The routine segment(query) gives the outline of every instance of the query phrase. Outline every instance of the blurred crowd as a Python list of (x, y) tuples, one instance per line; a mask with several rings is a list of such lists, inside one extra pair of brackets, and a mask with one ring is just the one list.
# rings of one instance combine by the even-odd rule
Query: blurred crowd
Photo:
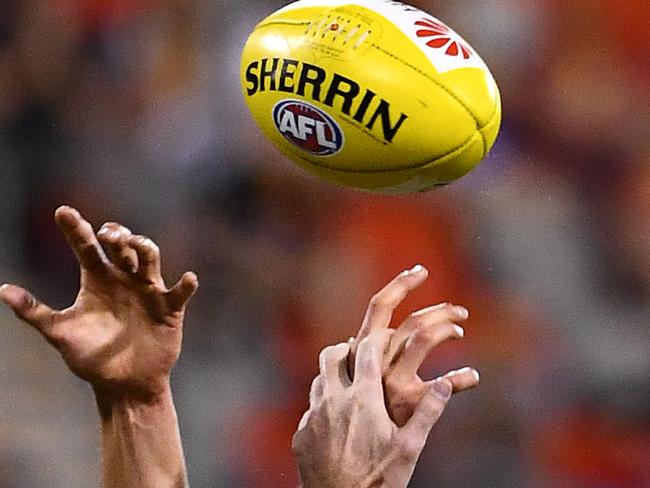
[[(480, 388), (456, 397), (433, 432), (411, 487), (650, 488), (650, 31), (650, 3), (645, 0), (435, 0), (412, 2), (452, 25), (483, 55), (501, 88), (505, 118), (495, 149), (477, 170), (453, 185), (425, 194), (403, 197), (368, 195), (337, 188), (297, 170), (261, 136), (247, 112), (239, 87), (239, 51), (255, 23), (284, 3), (278, 0), (1, 0), (0, 5), (0, 194), (0, 280), (28, 285), (43, 301), (61, 307), (71, 304), (77, 286), (78, 268), (52, 221), (53, 209), (64, 203), (76, 206), (96, 225), (115, 219), (159, 242), (169, 282), (189, 268), (198, 273), (202, 285), (187, 317), (184, 350), (173, 380), (192, 487), (295, 487), (298, 482), (290, 447), (322, 346), (346, 340), (359, 326), (369, 297), (395, 274), (420, 262), (430, 269), (430, 280), (407, 300), (396, 321), (417, 308), (446, 300), (466, 305), (472, 314), (464, 342), (438, 348), (421, 374), (427, 378), (470, 363), (483, 373)], [(0, 483), (3, 488), (59, 488), (99, 486), (99, 428), (91, 391), (71, 375), (46, 343), (2, 309), (0, 317)]]

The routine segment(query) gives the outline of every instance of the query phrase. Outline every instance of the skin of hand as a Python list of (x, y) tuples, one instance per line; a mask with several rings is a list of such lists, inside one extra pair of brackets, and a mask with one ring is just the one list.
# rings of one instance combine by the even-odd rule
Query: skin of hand
[(293, 440), (293, 447), (298, 459), (303, 488), (401, 488), (406, 487), (431, 429), (442, 413), (452, 393), (452, 384), (447, 378), (440, 378), (430, 383), (407, 423), (402, 427), (397, 426), (389, 416), (385, 406), (382, 379), (383, 358), (389, 346), (392, 330), (384, 329), (373, 331), (360, 341), (355, 360), (355, 378), (351, 379), (348, 372), (349, 343), (324, 348), (320, 356), (320, 373), (313, 382), (310, 394), (310, 407), (303, 417)]
[(115, 223), (106, 223), (96, 235), (89, 223), (72, 207), (60, 207), (55, 214), (56, 222), (79, 261), (81, 272), (80, 290), (74, 304), (64, 310), (55, 310), (37, 300), (26, 289), (13, 285), (3, 285), (0, 289), (0, 299), (14, 310), (16, 315), (40, 332), (60, 353), (72, 372), (92, 385), (95, 392), (102, 423), (104, 487), (132, 486), (165, 488), (185, 486), (185, 469), (176, 416), (169, 383), (170, 373), (179, 356), (181, 345), (183, 320), (187, 303), (199, 286), (195, 273), (185, 273), (175, 286), (168, 290), (161, 276), (160, 254), (157, 246), (148, 238), (132, 234), (127, 228)]
[[(383, 360), (384, 382), (386, 393), (386, 402), (389, 413), (398, 426), (404, 426), (433, 382), (423, 381), (418, 375), (419, 368), (434, 347), (449, 339), (460, 339), (464, 337), (464, 330), (458, 323), (468, 319), (469, 313), (466, 308), (448, 303), (443, 303), (414, 312), (395, 330)], [(356, 338), (351, 338), (350, 370), (354, 372), (354, 360), (357, 344), (374, 331), (388, 328), (395, 310), (410, 292), (422, 284), (428, 278), (428, 271), (420, 265), (416, 266), (399, 274), (371, 299), (364, 320)], [(475, 369), (468, 367), (446, 373), (443, 377), (452, 384), (454, 393), (474, 388), (479, 382), (479, 374)]]

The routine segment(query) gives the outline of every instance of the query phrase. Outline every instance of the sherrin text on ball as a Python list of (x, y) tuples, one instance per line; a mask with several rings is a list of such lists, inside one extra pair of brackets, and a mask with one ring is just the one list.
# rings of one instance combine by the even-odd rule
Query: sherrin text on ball
[(255, 120), (267, 137), (295, 162), (313, 174), (345, 186), (380, 193), (410, 193), (449, 183), (472, 170), (488, 153), (498, 134), (501, 118), (501, 106), (499, 90), (487, 66), (472, 47), (444, 23), (419, 9), (398, 2), (382, 0), (300, 0), (277, 11), (259, 23), (249, 37), (242, 54), (241, 75), (244, 96)]

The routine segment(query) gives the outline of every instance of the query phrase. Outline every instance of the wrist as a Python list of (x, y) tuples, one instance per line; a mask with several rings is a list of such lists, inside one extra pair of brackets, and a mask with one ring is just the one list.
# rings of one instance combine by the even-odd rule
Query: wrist
[(137, 388), (101, 386), (93, 385), (97, 406), (103, 422), (109, 420), (115, 415), (122, 415), (127, 414), (130, 416), (140, 413), (146, 413), (155, 415), (158, 412), (162, 413), (174, 408), (171, 388), (168, 378), (159, 382), (154, 385), (150, 385), (146, 388)]
[(392, 485), (387, 483), (383, 475), (370, 475), (360, 478), (356, 475), (350, 476), (342, 476), (338, 475), (326, 480), (319, 476), (311, 478), (306, 477), (306, 479), (301, 476), (301, 480), (298, 488), (339, 488), (343, 486), (350, 488), (403, 488), (407, 485)]
[(95, 388), (97, 402), (101, 419), (103, 462), (103, 486), (110, 488), (138, 487), (143, 488), (179, 488), (187, 486), (185, 465), (177, 419), (170, 388), (168, 383), (165, 388), (157, 388), (154, 392), (148, 391), (145, 396), (139, 389), (135, 395), (132, 390)]

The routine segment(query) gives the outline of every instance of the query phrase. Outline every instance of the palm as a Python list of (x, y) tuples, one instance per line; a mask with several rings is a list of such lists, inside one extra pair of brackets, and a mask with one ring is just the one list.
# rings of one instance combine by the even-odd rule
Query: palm
[(132, 377), (150, 376), (148, 370), (155, 374), (159, 368), (170, 369), (177, 359), (181, 338), (182, 312), (170, 312), (161, 290), (138, 283), (129, 276), (120, 276), (116, 269), (112, 281), (99, 280), (91, 276), (85, 279), (75, 304), (57, 316), (53, 333), (61, 342), (61, 353), (72, 370), (80, 376), (91, 381), (109, 377), (114, 381), (124, 381)]
[(167, 378), (178, 357), (180, 351), (185, 304), (196, 289), (196, 277), (188, 272), (173, 289), (167, 290), (160, 275), (160, 258), (157, 246), (144, 237), (134, 236), (125, 228), (116, 224), (105, 225), (99, 235), (105, 247), (111, 251), (113, 261), (108, 260), (90, 226), (75, 210), (65, 209), (57, 212), (57, 221), (81, 263), (81, 288), (74, 305), (62, 311), (54, 311), (36, 301), (25, 291), (17, 287), (6, 287), (0, 296), (25, 320), (36, 327), (60, 352), (72, 371), (98, 388), (110, 387), (148, 392)]

